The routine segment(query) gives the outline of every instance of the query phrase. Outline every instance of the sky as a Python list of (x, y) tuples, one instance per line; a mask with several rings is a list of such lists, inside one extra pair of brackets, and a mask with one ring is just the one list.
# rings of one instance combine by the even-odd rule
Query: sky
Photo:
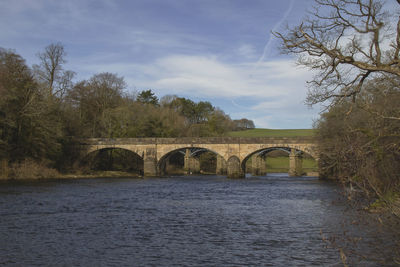
[(253, 120), (257, 128), (287, 129), (311, 128), (313, 121), (319, 117), (320, 108), (311, 109), (303, 103), (307, 92), (306, 81), (312, 79), (309, 70), (295, 65), (295, 57), (279, 54), (279, 41), (271, 35), (271, 31), (283, 31), (286, 24), (298, 25), (312, 4), (311, 0), (119, 0), (70, 0), (66, 1), (44, 0), (0, 0), (0, 47), (14, 50), (24, 58), (30, 66), (38, 63), (37, 53), (43, 51), (46, 46), (52, 43), (62, 43), (67, 53), (64, 69), (76, 72), (75, 81), (86, 79), (97, 73), (108, 72), (123, 76), (128, 85), (127, 91), (134, 92), (150, 89), (160, 98), (165, 95), (175, 95), (198, 101), (208, 101), (220, 108), (233, 119), (247, 118)]

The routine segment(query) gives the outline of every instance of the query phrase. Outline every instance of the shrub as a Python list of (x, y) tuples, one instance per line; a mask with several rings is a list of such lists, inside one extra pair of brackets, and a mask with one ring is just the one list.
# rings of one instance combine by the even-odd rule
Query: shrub
[(9, 172), (8, 178), (13, 179), (32, 179), (55, 178), (60, 176), (58, 171), (54, 169), (47, 167), (45, 163), (41, 162), (37, 162), (31, 159), (26, 159), (20, 162), (11, 164)]

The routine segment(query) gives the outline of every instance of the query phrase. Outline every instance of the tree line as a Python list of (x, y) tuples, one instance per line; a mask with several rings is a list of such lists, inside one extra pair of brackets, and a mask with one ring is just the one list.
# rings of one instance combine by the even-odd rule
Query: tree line
[(66, 53), (61, 43), (48, 45), (43, 51), (38, 53), (39, 64), (29, 67), (21, 56), (11, 50), (0, 48), (0, 161), (5, 165), (30, 159), (60, 170), (70, 168), (76, 154), (75, 144), (79, 138), (172, 137), (196, 137), (223, 136), (230, 131), (254, 128), (254, 123), (249, 119), (233, 120), (219, 108), (206, 101), (195, 102), (189, 99), (168, 94), (159, 99), (151, 89), (135, 92), (129, 91), (125, 79), (117, 74), (105, 72), (96, 74), (88, 79), (74, 82), (75, 72), (64, 69), (66, 61)]

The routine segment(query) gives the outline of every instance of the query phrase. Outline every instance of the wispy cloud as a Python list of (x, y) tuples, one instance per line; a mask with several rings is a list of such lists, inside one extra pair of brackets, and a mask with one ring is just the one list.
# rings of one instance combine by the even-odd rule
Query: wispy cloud
[(295, 66), (292, 61), (287, 60), (266, 62), (259, 64), (259, 68), (254, 72), (254, 63), (230, 64), (219, 61), (216, 57), (176, 55), (161, 58), (147, 64), (118, 63), (98, 64), (94, 65), (86, 64), (78, 68), (82, 68), (83, 72), (90, 70), (115, 72), (124, 75), (129, 81), (137, 87), (148, 88), (153, 88), (161, 93), (192, 94), (199, 96), (214, 98), (219, 97), (235, 98), (244, 96), (262, 98), (273, 97), (297, 94), (303, 94), (305, 90), (303, 86), (298, 85), (303, 84), (307, 75), (304, 69), (301, 69)]

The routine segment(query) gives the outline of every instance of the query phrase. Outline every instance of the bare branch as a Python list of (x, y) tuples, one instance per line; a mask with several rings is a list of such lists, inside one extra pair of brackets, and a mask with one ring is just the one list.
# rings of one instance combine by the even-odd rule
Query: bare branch
[[(397, 21), (397, 28), (393, 30), (390, 22), (392, 18), (382, 10), (382, 3), (376, 0), (315, 0), (315, 7), (309, 18), (305, 19), (299, 26), (290, 29), (285, 33), (274, 32), (273, 34), (282, 41), (282, 53), (298, 55), (298, 64), (308, 67), (317, 73), (309, 84), (314, 87), (313, 95), (309, 95), (310, 104), (320, 103), (331, 98), (353, 97), (361, 92), (362, 85), (371, 77), (377, 76), (372, 74), (391, 74), (400, 77), (400, 18), (396, 17)], [(392, 46), (382, 45), (389, 40)]]
[(47, 90), (47, 94), (51, 97), (55, 95), (55, 92), (59, 90), (59, 88), (56, 88), (58, 83), (59, 83), (63, 76), (63, 69), (62, 67), (64, 63), (66, 63), (65, 57), (66, 53), (65, 53), (63, 45), (59, 43), (55, 44), (51, 44), (45, 48), (44, 52), (38, 54), (40, 61), (40, 65), (34, 66), (35, 73), (38, 77), (45, 85)]

